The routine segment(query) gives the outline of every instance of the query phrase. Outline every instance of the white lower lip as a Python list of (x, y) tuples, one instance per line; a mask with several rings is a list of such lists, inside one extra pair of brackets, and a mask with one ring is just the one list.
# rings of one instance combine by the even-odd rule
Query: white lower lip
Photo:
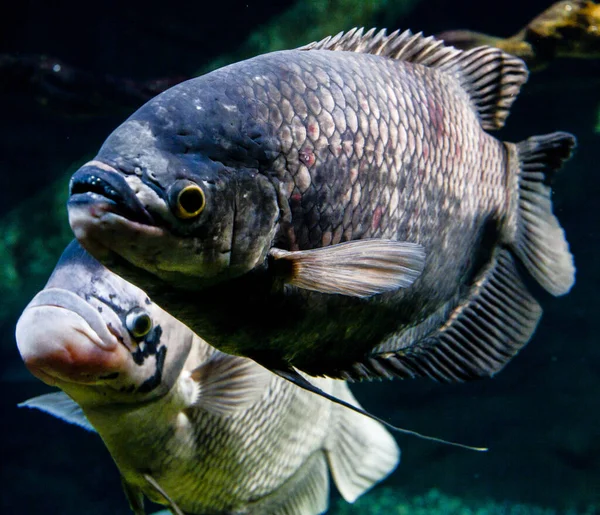
[(69, 309), (52, 305), (27, 306), (17, 323), (16, 332), (17, 346), (26, 365), (35, 376), (51, 385), (61, 382), (88, 384), (97, 382), (99, 377), (115, 371), (122, 359), (120, 349), (111, 345), (107, 348), (93, 329), (81, 315)]

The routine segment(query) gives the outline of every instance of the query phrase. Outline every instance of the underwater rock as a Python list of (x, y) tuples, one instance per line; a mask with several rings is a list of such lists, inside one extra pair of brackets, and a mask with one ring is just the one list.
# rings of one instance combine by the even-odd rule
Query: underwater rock
[(466, 30), (457, 30), (442, 32), (437, 37), (458, 48), (469, 49), (482, 45), (494, 46), (525, 60), (532, 71), (544, 68), (555, 58), (576, 58), (581, 59), (600, 58), (600, 4), (591, 1), (579, 0), (564, 0), (554, 4), (537, 16), (515, 35), (507, 38), (501, 38)]

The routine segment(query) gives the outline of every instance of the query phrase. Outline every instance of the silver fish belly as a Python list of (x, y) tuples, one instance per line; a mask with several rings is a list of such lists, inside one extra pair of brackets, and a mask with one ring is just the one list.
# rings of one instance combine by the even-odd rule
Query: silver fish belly
[[(376, 422), (302, 390), (276, 376), (249, 359), (227, 355), (215, 349), (153, 303), (145, 293), (104, 268), (73, 242), (65, 251), (47, 285), (26, 308), (17, 324), (17, 345), (26, 364), (36, 376), (64, 391), (45, 395), (22, 403), (99, 433), (117, 465), (133, 512), (138, 515), (144, 514), (144, 497), (168, 506), (176, 514), (204, 515), (240, 513), (316, 515), (327, 510), (330, 470), (343, 497), (351, 502), (393, 471), (399, 460), (399, 449), (390, 434)], [(357, 403), (344, 381), (312, 379), (321, 389), (353, 404)]]
[(148, 291), (161, 305), (221, 350), (251, 357), (273, 371), (298, 368), (311, 374), (347, 378), (427, 376), (442, 380), (462, 380), (495, 374), (528, 342), (541, 315), (541, 307), (525, 286), (516, 265), (519, 260), (538, 283), (555, 296), (566, 293), (574, 282), (574, 266), (564, 234), (552, 211), (549, 182), (576, 143), (566, 132), (533, 137), (518, 144), (504, 143), (485, 131), (501, 128), (528, 72), (523, 62), (494, 48), (482, 47), (465, 53), (419, 34), (352, 31), (294, 51), (276, 52), (237, 63), (172, 88), (142, 107), (107, 139), (96, 158), (73, 175), (68, 217), (76, 236), (87, 249), (111, 269)]

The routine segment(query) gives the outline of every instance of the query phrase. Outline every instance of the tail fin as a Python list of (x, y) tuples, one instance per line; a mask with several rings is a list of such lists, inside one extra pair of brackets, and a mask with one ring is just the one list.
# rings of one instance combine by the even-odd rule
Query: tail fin
[[(332, 476), (340, 493), (346, 501), (352, 503), (360, 496), (390, 474), (398, 465), (400, 458), (400, 451), (393, 437), (380, 423), (336, 404), (335, 408), (338, 412), (338, 421), (337, 426), (330, 434), (330, 439), (327, 445), (328, 452), (327, 456)], [(334, 395), (353, 405), (360, 406), (344, 381), (336, 381)]]
[(516, 237), (512, 245), (516, 254), (537, 282), (552, 295), (558, 296), (568, 293), (575, 281), (575, 267), (564, 232), (557, 219), (552, 213), (551, 192), (550, 184), (554, 174), (570, 156), (576, 143), (574, 136), (563, 131), (550, 134), (532, 137), (516, 145), (519, 167), (519, 192)]

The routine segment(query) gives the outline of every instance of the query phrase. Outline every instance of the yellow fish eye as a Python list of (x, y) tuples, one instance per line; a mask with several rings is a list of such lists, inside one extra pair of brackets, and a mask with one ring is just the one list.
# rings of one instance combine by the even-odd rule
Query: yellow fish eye
[(197, 185), (192, 183), (188, 183), (184, 187), (180, 189), (176, 196), (173, 208), (176, 216), (181, 219), (189, 219), (197, 216), (204, 210), (206, 203), (205, 195), (202, 189)]
[(134, 338), (141, 338), (147, 335), (153, 329), (153, 323), (151, 318), (148, 313), (138, 308), (136, 308), (129, 312), (126, 317), (125, 324), (128, 330)]

